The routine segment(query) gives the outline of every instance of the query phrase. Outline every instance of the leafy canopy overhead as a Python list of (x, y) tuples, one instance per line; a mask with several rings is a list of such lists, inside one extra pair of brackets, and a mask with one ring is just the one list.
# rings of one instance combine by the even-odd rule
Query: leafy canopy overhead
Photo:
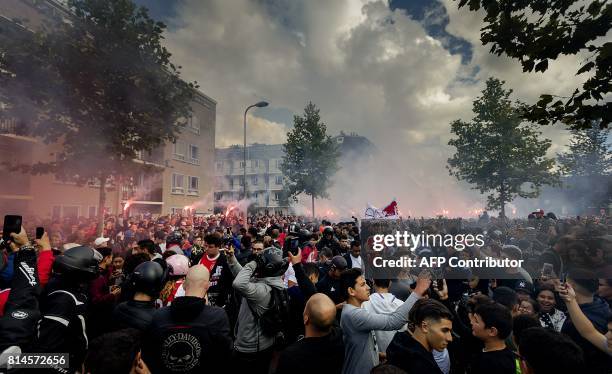
[(61, 144), (59, 151), (53, 155), (53, 161), (32, 165), (29, 171), (35, 173), (54, 173), (61, 177), (76, 178), (81, 182), (92, 179), (131, 174), (143, 166), (132, 161), (140, 151), (149, 152), (169, 141), (174, 141), (180, 129), (177, 123), (190, 115), (190, 102), (198, 85), (184, 82), (179, 76), (179, 68), (170, 62), (170, 53), (161, 45), (165, 25), (150, 18), (145, 8), (137, 8), (130, 0), (70, 0), (68, 4), (73, 13), (70, 23), (57, 24), (36, 32), (23, 31), (1, 36), (8, 41), (0, 47), (4, 56), (2, 66), (5, 71), (0, 77), (0, 83), (5, 94), (0, 98), (7, 108), (1, 115), (17, 118), (20, 122), (20, 131), (38, 137), (46, 143)]
[(612, 2), (605, 0), (594, 0), (587, 3), (580, 0), (457, 0), (460, 8), (467, 5), (472, 12), (482, 8), (486, 14), (481, 35), (483, 45), (491, 44), (491, 52), (499, 55), (504, 54), (520, 61), (524, 71), (544, 72), (548, 69), (549, 61), (557, 59), (561, 55), (574, 55), (585, 52), (586, 58), (575, 69), (575, 75), (585, 75), (587, 78), (582, 87), (576, 87), (569, 97), (558, 97), (548, 94), (543, 94), (537, 103), (525, 108), (523, 115), (525, 119), (544, 125), (560, 121), (572, 128), (589, 128), (593, 121), (597, 121), (602, 128), (607, 128), (612, 118), (612, 103), (610, 99), (612, 83), (612, 41), (605, 38), (612, 26)]

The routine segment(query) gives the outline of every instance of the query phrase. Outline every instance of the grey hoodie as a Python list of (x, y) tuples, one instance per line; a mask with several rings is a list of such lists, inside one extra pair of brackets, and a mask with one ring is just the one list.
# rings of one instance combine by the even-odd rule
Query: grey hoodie
[[(398, 299), (390, 293), (373, 293), (370, 297), (370, 299), (362, 304), (362, 307), (372, 313), (389, 315), (394, 312), (403, 304), (402, 300)], [(397, 331), (404, 331), (406, 328), (406, 324), (398, 330), (385, 331), (381, 330), (375, 330), (374, 332), (376, 340), (376, 344), (378, 348), (378, 352), (386, 352), (386, 350), (393, 337)]]
[[(281, 277), (253, 278), (252, 277), (257, 265), (254, 261), (248, 263), (239, 271), (240, 265), (235, 261), (230, 262), (230, 268), (233, 273), (238, 270), (238, 272), (233, 282), (234, 289), (241, 294), (243, 298), (239, 311), (238, 318), (238, 322), (235, 329), (236, 335), (234, 346), (237, 351), (244, 353), (254, 353), (271, 347), (274, 343), (274, 338), (262, 335), (260, 328), (255, 321), (251, 307), (260, 317), (266, 311), (270, 302), (271, 292), (271, 286), (282, 290), (284, 287)], [(250, 303), (251, 309), (246, 303)]]

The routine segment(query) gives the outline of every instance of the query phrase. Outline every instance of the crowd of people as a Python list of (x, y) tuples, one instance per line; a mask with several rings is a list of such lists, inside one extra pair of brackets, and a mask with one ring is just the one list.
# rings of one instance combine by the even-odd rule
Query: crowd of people
[[(345, 222), (311, 221), (304, 217), (260, 214), (246, 217), (230, 213), (204, 216), (106, 216), (101, 231), (93, 218), (24, 219), (24, 228), (4, 242), (0, 258), (0, 353), (0, 365), (6, 365), (6, 355), (22, 353), (68, 353), (68, 368), (55, 367), (48, 369), (59, 373), (191, 373), (216, 371), (259, 373), (420, 373), (468, 374), (491, 373), (612, 373), (612, 220), (607, 216), (557, 219), (553, 214), (512, 220), (483, 216), (479, 220), (409, 219), (408, 225), (416, 232), (441, 233), (479, 233), (485, 237), (484, 246), (469, 245), (464, 248), (422, 246), (411, 250), (372, 251), (357, 219)], [(374, 256), (409, 257), (479, 258), (485, 256), (523, 260), (521, 267), (491, 270), (471, 268), (399, 269), (390, 277), (372, 277), (371, 266)], [(44, 227), (44, 235), (36, 239), (34, 227)]]

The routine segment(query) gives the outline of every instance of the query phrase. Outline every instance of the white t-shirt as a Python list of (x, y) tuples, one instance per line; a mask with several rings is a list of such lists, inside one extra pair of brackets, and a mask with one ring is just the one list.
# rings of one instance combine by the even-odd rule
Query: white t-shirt
[(356, 257), (353, 257), (352, 254), (350, 255), (352, 263), (352, 268), (357, 268), (362, 269), (362, 260), (360, 256)]

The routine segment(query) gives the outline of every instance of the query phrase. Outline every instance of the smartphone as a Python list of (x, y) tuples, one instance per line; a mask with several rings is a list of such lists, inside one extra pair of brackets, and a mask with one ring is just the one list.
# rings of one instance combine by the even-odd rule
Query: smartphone
[(444, 286), (444, 282), (443, 279), (437, 279), (436, 282), (437, 282), (437, 286), (438, 290), (442, 290)]
[(36, 230), (36, 239), (41, 239), (44, 234), (44, 228), (42, 227), (37, 227)]
[(12, 240), (11, 233), (18, 233), (21, 231), (22, 221), (22, 216), (16, 215), (7, 215), (4, 217), (3, 234), (3, 240), (6, 242)]
[(553, 265), (549, 263), (544, 263), (542, 268), (541, 275), (548, 278), (552, 277), (553, 271)]

